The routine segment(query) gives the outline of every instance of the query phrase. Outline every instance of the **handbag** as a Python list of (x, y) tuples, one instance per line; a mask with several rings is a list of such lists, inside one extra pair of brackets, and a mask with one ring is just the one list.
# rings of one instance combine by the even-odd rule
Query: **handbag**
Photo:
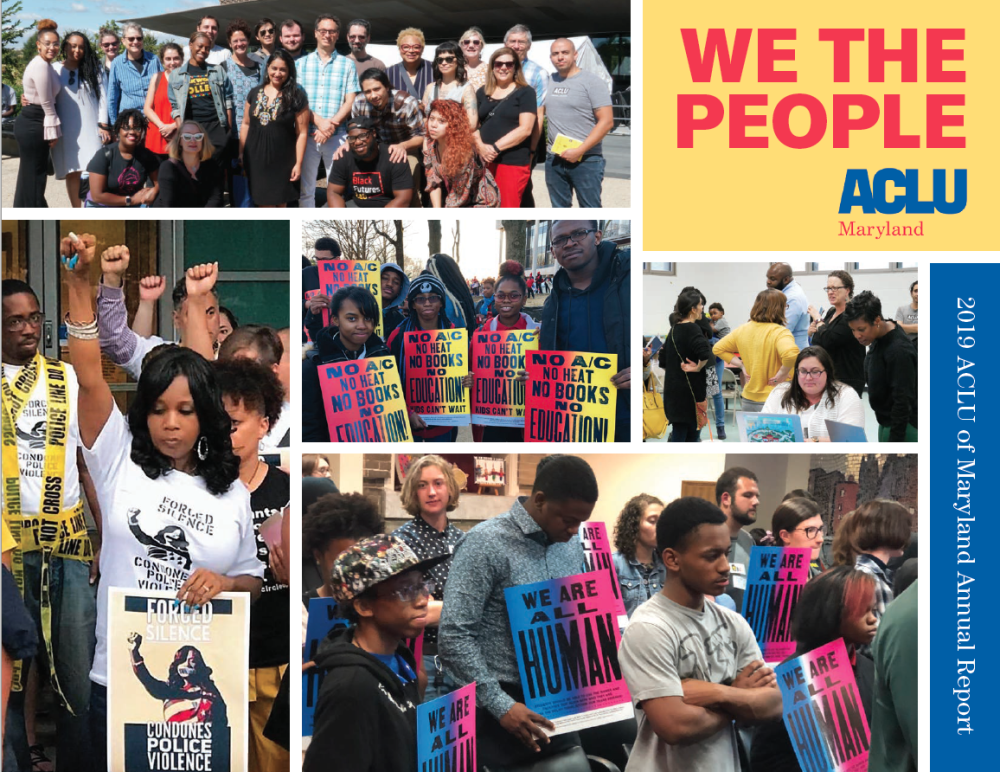
[(643, 396), (643, 440), (651, 439), (659, 439), (663, 437), (669, 424), (665, 414), (662, 396), (656, 389), (656, 378), (652, 374), (644, 385)]

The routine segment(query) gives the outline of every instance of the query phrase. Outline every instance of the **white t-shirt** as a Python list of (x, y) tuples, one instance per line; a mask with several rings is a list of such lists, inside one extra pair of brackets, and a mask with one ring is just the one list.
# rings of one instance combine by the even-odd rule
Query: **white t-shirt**
[[(821, 398), (820, 402), (799, 413), (807, 438), (828, 439), (829, 435), (825, 422), (827, 419), (865, 428), (865, 416), (862, 400), (855, 390), (846, 384), (840, 383), (840, 392), (833, 407), (829, 406), (825, 395)], [(781, 401), (786, 392), (791, 388), (791, 382), (776, 385), (765, 402), (762, 413), (795, 414), (797, 410), (782, 407)]]
[[(206, 63), (212, 65), (219, 65), (224, 61), (231, 58), (232, 54), (230, 49), (222, 47), (218, 45), (214, 45), (206, 58)], [(183, 63), (186, 64), (190, 59), (190, 46), (186, 44), (183, 48)]]
[[(264, 566), (258, 559), (249, 492), (237, 479), (227, 492), (217, 497), (209, 492), (203, 478), (173, 471), (152, 480), (130, 459), (132, 439), (126, 419), (115, 408), (92, 448), (83, 450), (95, 484), (103, 515), (103, 543), (100, 561), (101, 576), (97, 608), (97, 644), (90, 680), (107, 685), (108, 587), (177, 591), (194, 569), (205, 568), (227, 576), (250, 575), (263, 578)], [(110, 645), (126, 645), (116, 641)]]
[(689, 745), (669, 745), (656, 735), (640, 703), (657, 698), (683, 696), (682, 680), (691, 678), (711, 683), (731, 683), (742, 669), (762, 656), (749, 624), (739, 615), (709, 600), (705, 601), (701, 612), (686, 608), (657, 593), (635, 611), (623, 635), (619, 656), (621, 667), (636, 709), (638, 732), (625, 772), (738, 772), (740, 768), (734, 725), (730, 725), (702, 741)]
[[(46, 430), (47, 426), (47, 386), (44, 366), (40, 366), (40, 371), (29, 399), (15, 425), (20, 473), (21, 506), (23, 514), (37, 514), (40, 508), (41, 484), (44, 467)], [(77, 450), (79, 446), (79, 430), (77, 409), (79, 386), (74, 370), (69, 364), (64, 364), (67, 375), (67, 392), (69, 404), (69, 430), (66, 445), (63, 508), (67, 509), (75, 505), (81, 498), (77, 463)], [(8, 384), (12, 384), (23, 368), (5, 363), (2, 369)], [(0, 489), (0, 504), (4, 492)]]

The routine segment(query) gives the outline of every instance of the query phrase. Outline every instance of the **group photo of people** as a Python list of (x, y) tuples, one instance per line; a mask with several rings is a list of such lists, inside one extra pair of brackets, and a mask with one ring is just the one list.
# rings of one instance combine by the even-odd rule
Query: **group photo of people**
[[(808, 746), (820, 759), (832, 745), (793, 736), (782, 718), (782, 695), (774, 673), (794, 660), (838, 647), (847, 653), (836, 674), (851, 684), (859, 735), (844, 741), (840, 756), (871, 772), (917, 768), (917, 457), (913, 455), (840, 454), (671, 456), (503, 454), (476, 455), (330, 454), (303, 456), (303, 770), (326, 770), (334, 753), (349, 769), (410, 772), (433, 760), (424, 743), (423, 705), (474, 684), (477, 770), (726, 771), (810, 768), (799, 753)], [(618, 684), (625, 715), (610, 718), (611, 699), (601, 698), (605, 715), (567, 731), (566, 720), (581, 722), (588, 706), (574, 659), (573, 634), (606, 599), (614, 647), (600, 649), (608, 670), (598, 680)], [(798, 561), (794, 600), (785, 603), (780, 625), (758, 625), (755, 599), (770, 580), (756, 566), (774, 554)], [(549, 637), (534, 638), (515, 612), (514, 598), (538, 587), (589, 587), (593, 596), (553, 620), (542, 609), (547, 595), (533, 595), (534, 624), (545, 624)], [(562, 697), (549, 716), (535, 708), (547, 690)]]
[(918, 284), (916, 263), (827, 263), (644, 263), (643, 274), (644, 440), (679, 442), (722, 441), (767, 442), (916, 442), (918, 429)]
[[(16, 185), (5, 205), (17, 207), (448, 207), (599, 207), (629, 205), (630, 81), (628, 11), (594, 20), (600, 27), (581, 35), (578, 21), (562, 30), (546, 19), (542, 36), (513, 15), (502, 31), (491, 18), (488, 35), (478, 26), (448, 28), (435, 20), (428, 33), (415, 26), (373, 30), (370, 20), (323, 13), (314, 18), (239, 18), (236, 6), (203, 15), (195, 22), (170, 19), (167, 35), (131, 20), (89, 32), (66, 27), (70, 20), (45, 18), (19, 30), (25, 37), (17, 69), (8, 68), (5, 33), (4, 107), (17, 160)], [(13, 106), (7, 115), (8, 89)]]
[[(114, 710), (109, 673), (121, 664), (162, 707), (164, 726), (198, 723), (210, 728), (214, 742), (231, 735), (249, 770), (285, 772), (289, 769), (288, 690), (279, 698), (289, 658), (289, 445), (293, 409), (289, 386), (288, 264), (275, 265), (264, 253), (253, 265), (253, 246), (262, 242), (290, 251), (288, 223), (154, 222), (4, 221), (3, 330), (3, 636), (3, 770), (109, 770), (109, 746), (129, 755), (128, 729), (109, 721)], [(248, 648), (239, 690), (220, 690), (198, 651), (202, 638), (169, 639), (168, 626), (213, 608), (221, 615), (234, 592), (250, 599)], [(108, 639), (109, 622), (119, 612), (108, 599), (121, 592), (160, 593), (174, 610), (155, 624), (152, 612), (135, 636)], [(168, 674), (143, 663), (163, 635), (177, 654)], [(211, 769), (211, 741), (191, 763)], [(227, 715), (247, 717), (247, 726), (225, 724)]]
[[(348, 396), (339, 379), (327, 374), (341, 372), (343, 362), (391, 357), (398, 390), (379, 389), (374, 404), (387, 406), (403, 395), (400, 411), (414, 442), (456, 442), (525, 441), (533, 426), (525, 408), (532, 391), (525, 363), (526, 349), (614, 356), (617, 364), (606, 373), (607, 384), (593, 401), (614, 418), (614, 428), (602, 441), (628, 441), (630, 422), (630, 251), (627, 227), (616, 221), (555, 221), (503, 221), (503, 232), (465, 223), (382, 221), (318, 222), (303, 228), (302, 311), (302, 441), (309, 443), (343, 442), (354, 438), (337, 425), (350, 411), (334, 409)], [(445, 332), (448, 352), (446, 373), (435, 376), (442, 382), (441, 392), (454, 391), (455, 415), (438, 415), (421, 385), (433, 377), (406, 375), (417, 367), (419, 333)], [(504, 351), (478, 358), (477, 333), (529, 333), (530, 343), (503, 343)], [(503, 409), (512, 415), (502, 423), (489, 420)], [(391, 441), (392, 431), (367, 437), (376, 441)], [(495, 411), (487, 416), (486, 401)]]

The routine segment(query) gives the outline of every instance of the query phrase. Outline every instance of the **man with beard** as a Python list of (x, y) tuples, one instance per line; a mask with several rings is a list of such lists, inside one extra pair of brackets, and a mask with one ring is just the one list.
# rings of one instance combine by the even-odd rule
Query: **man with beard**
[(413, 178), (406, 160), (393, 161), (389, 154), (388, 145), (379, 142), (372, 119), (364, 116), (349, 119), (347, 126), (347, 143), (350, 150), (333, 161), (327, 192), (328, 208), (360, 207), (365, 208), (409, 208), (413, 194)]
[(383, 61), (367, 53), (366, 48), (370, 40), (370, 24), (367, 20), (358, 18), (349, 23), (347, 36), (351, 51), (346, 57), (354, 62), (359, 79), (363, 72), (373, 67), (386, 72), (387, 68)]
[(803, 289), (794, 279), (792, 267), (787, 263), (774, 263), (766, 273), (766, 281), (768, 288), (780, 290), (787, 298), (785, 326), (791, 331), (800, 350), (808, 346), (808, 329), (811, 319), (808, 313), (809, 301)]
[(726, 516), (730, 537), (730, 549), (729, 556), (731, 580), (725, 592), (733, 599), (737, 612), (742, 608), (742, 602), (747, 580), (747, 570), (754, 541), (750, 534), (742, 528), (755, 523), (759, 497), (758, 479), (754, 472), (742, 467), (732, 467), (724, 472), (718, 479), (716, 485), (716, 500), (719, 507)]

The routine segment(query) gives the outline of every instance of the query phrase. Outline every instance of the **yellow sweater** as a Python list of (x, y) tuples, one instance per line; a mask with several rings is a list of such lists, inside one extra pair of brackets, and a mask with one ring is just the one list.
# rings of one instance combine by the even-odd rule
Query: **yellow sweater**
[[(792, 334), (786, 327), (773, 323), (750, 322), (738, 327), (719, 341), (714, 347), (713, 353), (728, 363), (739, 354), (749, 375), (749, 381), (742, 391), (747, 399), (758, 402), (764, 402), (774, 387), (767, 382), (785, 365), (792, 371), (799, 351)], [(788, 380), (792, 377), (791, 371)]]

